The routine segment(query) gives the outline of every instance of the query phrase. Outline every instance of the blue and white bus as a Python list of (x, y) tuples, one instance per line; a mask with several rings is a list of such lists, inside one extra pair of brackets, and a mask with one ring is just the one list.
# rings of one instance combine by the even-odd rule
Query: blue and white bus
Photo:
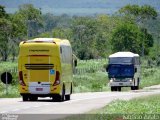
[(140, 59), (138, 54), (135, 54), (131, 52), (118, 52), (109, 56), (109, 63), (107, 67), (108, 76), (110, 81), (109, 82), (109, 86), (111, 87), (111, 91), (121, 91), (121, 87), (131, 87), (131, 90), (137, 90), (139, 89), (140, 77)]

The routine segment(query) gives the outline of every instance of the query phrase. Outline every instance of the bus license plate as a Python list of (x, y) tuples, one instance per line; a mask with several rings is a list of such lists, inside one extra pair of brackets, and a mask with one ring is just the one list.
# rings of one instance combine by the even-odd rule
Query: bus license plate
[(43, 88), (36, 88), (36, 91), (43, 91)]

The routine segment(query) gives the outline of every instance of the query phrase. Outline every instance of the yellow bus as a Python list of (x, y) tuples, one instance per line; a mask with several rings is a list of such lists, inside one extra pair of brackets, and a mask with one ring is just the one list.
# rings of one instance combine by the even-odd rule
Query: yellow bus
[(19, 46), (20, 48), (18, 60), (19, 82), (20, 83), (19, 88), (23, 101), (35, 101), (40, 97), (51, 97), (53, 101), (59, 101), (70, 100), (70, 96), (72, 93), (72, 88), (73, 86), (72, 81), (73, 69), (76, 63), (77, 63), (72, 54), (72, 49), (70, 44), (68, 40), (63, 40), (56, 38), (34, 38), (36, 39), (26, 41), (22, 41)]

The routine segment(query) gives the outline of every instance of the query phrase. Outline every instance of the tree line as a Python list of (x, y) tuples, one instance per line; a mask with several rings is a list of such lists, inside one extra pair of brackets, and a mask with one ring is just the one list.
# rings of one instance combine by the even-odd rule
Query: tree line
[(42, 13), (40, 8), (36, 8), (31, 4), (25, 4), (20, 6), (17, 12), (13, 14), (8, 14), (5, 10), (5, 6), (0, 6), (0, 54), (2, 61), (6, 61), (10, 57), (14, 62), (14, 60), (18, 53), (18, 45), (20, 41), (30, 39), (37, 37), (55, 37), (65, 39), (69, 39), (72, 45), (74, 53), (77, 57), (83, 60), (88, 59), (103, 58), (114, 52), (121, 51), (129, 51), (137, 53), (143, 56), (150, 56), (153, 58), (160, 55), (160, 53), (154, 51), (160, 48), (156, 47), (160, 37), (156, 37), (159, 35), (158, 27), (160, 24), (158, 21), (160, 18), (156, 10), (152, 7), (148, 5), (138, 6), (140, 5), (127, 5), (120, 9), (115, 14), (111, 15), (106, 15), (84, 16), (71, 16), (64, 14), (60, 16), (55, 15), (50, 13), (44, 14)]

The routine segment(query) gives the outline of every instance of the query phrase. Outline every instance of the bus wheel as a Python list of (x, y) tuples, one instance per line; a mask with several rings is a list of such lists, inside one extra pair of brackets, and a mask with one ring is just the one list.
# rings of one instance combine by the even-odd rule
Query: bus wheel
[(139, 88), (139, 86), (135, 86), (135, 90), (138, 90)]
[(29, 97), (30, 101), (37, 101), (38, 99), (39, 98), (35, 96), (31, 96)]
[(61, 95), (57, 95), (59, 94), (55, 95), (52, 97), (52, 101), (56, 102), (60, 102), (61, 100)]
[(117, 90), (120, 91), (121, 91), (121, 87), (117, 87)]
[(69, 95), (65, 95), (65, 100), (70, 100), (70, 93)]
[(73, 93), (73, 89), (72, 84), (71, 82), (71, 87), (70, 94), (72, 94)]
[(27, 95), (23, 95), (22, 97), (23, 101), (28, 101), (29, 97)]
[(61, 102), (63, 102), (65, 97), (65, 86), (63, 85), (61, 98)]
[(70, 95), (71, 95), (73, 91), (72, 90), (72, 84), (71, 82), (70, 94), (66, 95), (65, 96), (65, 100), (70, 100)]
[(53, 96), (52, 101), (57, 102), (63, 102), (64, 100), (65, 95), (65, 91), (64, 84), (62, 90), (62, 95), (60, 95), (58, 94)]
[(111, 86), (111, 91), (117, 91), (117, 87), (113, 86)]
[(135, 90), (135, 86), (131, 86), (131, 90)]

